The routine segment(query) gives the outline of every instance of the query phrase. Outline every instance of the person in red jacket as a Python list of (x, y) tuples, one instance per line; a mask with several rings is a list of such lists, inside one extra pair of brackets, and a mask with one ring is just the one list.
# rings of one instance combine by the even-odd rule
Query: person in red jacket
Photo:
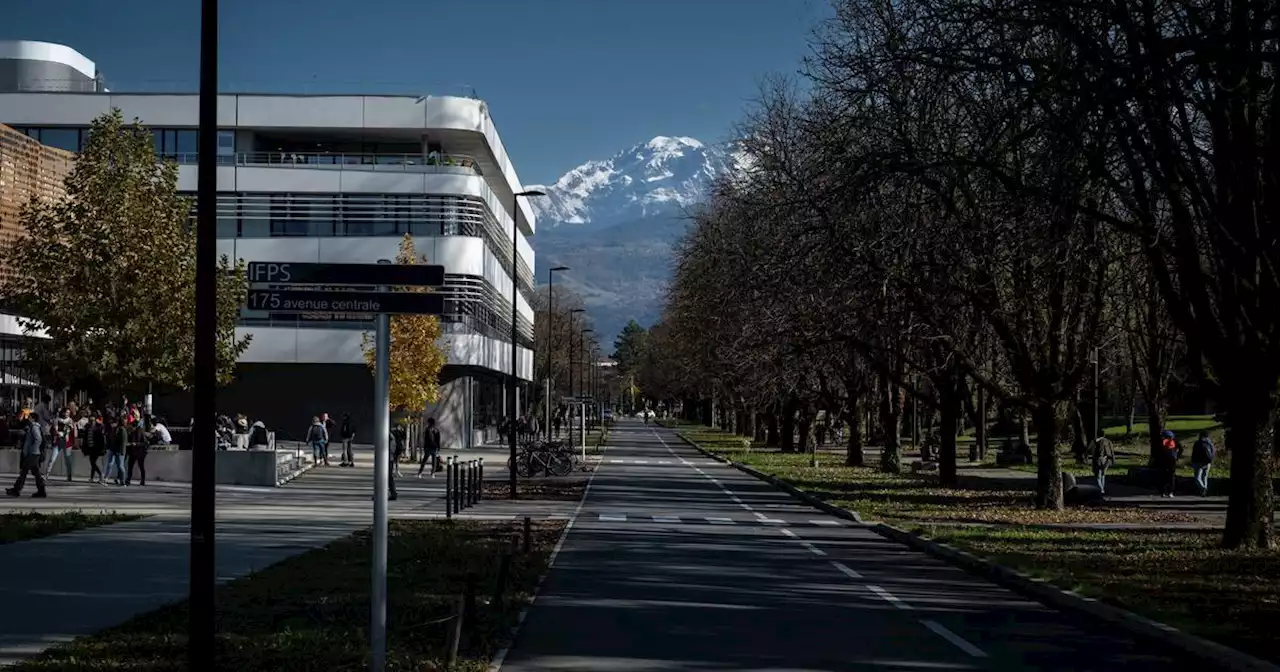
[(1161, 471), (1161, 496), (1173, 498), (1176, 484), (1176, 472), (1178, 457), (1180, 449), (1173, 432), (1169, 430), (1164, 430), (1162, 441), (1161, 459), (1158, 467)]

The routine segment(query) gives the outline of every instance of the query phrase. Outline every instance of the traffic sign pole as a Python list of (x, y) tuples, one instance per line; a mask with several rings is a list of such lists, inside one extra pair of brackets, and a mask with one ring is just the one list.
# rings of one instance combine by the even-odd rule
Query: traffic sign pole
[(374, 478), (374, 507), (371, 602), (371, 671), (381, 672), (385, 669), (386, 657), (388, 540), (388, 520), (389, 440), (390, 424), (389, 375), (390, 319), (388, 313), (378, 313), (376, 320), (374, 422), (375, 441)]

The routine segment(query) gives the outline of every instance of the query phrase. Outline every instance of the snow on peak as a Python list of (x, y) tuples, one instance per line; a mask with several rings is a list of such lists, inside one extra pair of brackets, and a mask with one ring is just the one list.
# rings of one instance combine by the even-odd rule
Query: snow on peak
[(530, 201), (543, 225), (552, 228), (562, 224), (602, 226), (691, 206), (701, 201), (715, 178), (728, 171), (738, 170), (742, 162), (731, 148), (708, 146), (694, 138), (683, 136), (658, 136), (616, 154), (609, 159), (588, 161), (564, 174), (552, 186), (532, 187), (547, 191), (548, 197)]

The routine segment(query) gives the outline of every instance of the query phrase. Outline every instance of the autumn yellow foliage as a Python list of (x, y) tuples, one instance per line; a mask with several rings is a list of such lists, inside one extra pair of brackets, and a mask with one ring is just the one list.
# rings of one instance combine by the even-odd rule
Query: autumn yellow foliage
[[(427, 404), (437, 401), (439, 394), (439, 374), (446, 362), (446, 355), (440, 343), (442, 329), (439, 317), (435, 315), (392, 315), (390, 319), (390, 401), (392, 409), (404, 409), (411, 412), (423, 410)], [(406, 234), (400, 244), (395, 263), (408, 265), (418, 263), (414, 242), (411, 235)], [(365, 333), (363, 346), (366, 361), (372, 372), (375, 364), (375, 343), (373, 334)], [(417, 292), (430, 292), (430, 287), (398, 287), (396, 291)]]

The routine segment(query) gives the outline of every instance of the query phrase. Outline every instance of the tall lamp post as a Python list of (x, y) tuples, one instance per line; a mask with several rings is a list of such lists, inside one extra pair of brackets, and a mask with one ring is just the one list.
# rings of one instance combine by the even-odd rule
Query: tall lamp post
[(545, 421), (544, 430), (549, 441), (552, 423), (552, 414), (551, 409), (553, 394), (552, 353), (552, 345), (555, 309), (554, 304), (554, 294), (553, 290), (555, 273), (570, 270), (567, 266), (559, 265), (548, 270), (548, 285), (549, 307), (547, 319), (547, 327), (548, 331), (547, 340), (546, 368), (547, 382), (545, 405)]
[[(585, 364), (585, 339), (587, 334), (591, 333), (595, 333), (593, 328), (588, 327), (581, 329), (578, 348), (579, 362), (580, 367)], [(585, 436), (587, 429), (587, 423), (586, 402), (580, 399), (580, 432), (581, 444), (585, 447)], [(585, 397), (589, 391), (587, 378), (585, 370), (580, 369), (579, 374), (580, 384), (580, 396)]]
[(518, 333), (517, 329), (518, 315), (518, 226), (520, 198), (545, 196), (545, 192), (537, 190), (527, 190), (513, 193), (511, 217), (513, 221), (512, 236), (512, 255), (511, 278), (512, 285), (511, 306), (511, 392), (509, 396), (509, 408), (508, 417), (512, 423), (509, 434), (510, 471), (509, 476), (510, 498), (513, 500), (517, 499), (517, 480), (516, 467), (518, 444), (515, 422), (517, 407), (516, 401), (518, 374)]
[[(569, 397), (576, 398), (575, 384), (574, 347), (574, 337), (576, 332), (573, 326), (573, 319), (574, 315), (585, 312), (586, 310), (579, 308), (569, 310), (569, 315), (568, 344), (567, 348), (569, 376)], [(570, 409), (567, 428), (569, 436), (569, 445), (572, 446), (573, 440), (572, 426), (573, 420), (572, 413), (572, 409)]]

